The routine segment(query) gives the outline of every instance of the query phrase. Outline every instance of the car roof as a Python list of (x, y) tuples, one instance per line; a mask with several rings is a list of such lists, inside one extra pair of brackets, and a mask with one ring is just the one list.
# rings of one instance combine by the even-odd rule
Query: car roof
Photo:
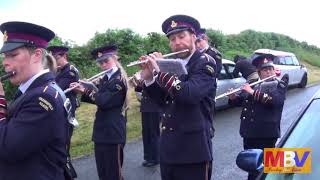
[(293, 53), (281, 51), (269, 49), (259, 49), (255, 51), (254, 52), (254, 53), (267, 54), (271, 54), (275, 56), (295, 56)]
[(235, 64), (233, 61), (225, 59), (222, 59), (222, 64)]

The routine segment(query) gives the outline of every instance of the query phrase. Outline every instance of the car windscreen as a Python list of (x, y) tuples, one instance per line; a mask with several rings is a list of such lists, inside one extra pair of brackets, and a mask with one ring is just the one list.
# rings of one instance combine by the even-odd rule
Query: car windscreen
[(283, 148), (311, 148), (311, 165), (312, 169), (310, 174), (269, 174), (266, 176), (266, 180), (277, 180), (281, 179), (300, 180), (319, 180), (320, 178), (320, 138), (319, 134), (320, 130), (320, 99), (315, 99), (309, 106), (303, 115), (300, 119), (298, 123), (290, 134), (283, 146)]

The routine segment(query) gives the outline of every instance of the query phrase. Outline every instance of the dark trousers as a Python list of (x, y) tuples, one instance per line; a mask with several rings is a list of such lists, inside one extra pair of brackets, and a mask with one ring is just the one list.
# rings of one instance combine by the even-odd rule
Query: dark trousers
[[(261, 149), (263, 150), (265, 148), (274, 148), (277, 140), (277, 138), (243, 138), (243, 145), (244, 149)], [(258, 172), (250, 172), (248, 175), (248, 180), (255, 180), (256, 178), (259, 174)]]
[(160, 163), (161, 179), (164, 180), (210, 180), (211, 176), (212, 166), (212, 162), (202, 162), (204, 163), (186, 164), (172, 164)]
[(123, 180), (123, 178), (121, 170), (123, 162), (123, 145), (119, 144), (109, 144), (95, 143), (94, 147), (97, 171), (98, 171), (99, 180)]
[(144, 160), (145, 160), (149, 162), (153, 162), (158, 163), (159, 161), (159, 146), (160, 130), (159, 126), (160, 120), (160, 114), (157, 112), (142, 112), (142, 134), (144, 153)]

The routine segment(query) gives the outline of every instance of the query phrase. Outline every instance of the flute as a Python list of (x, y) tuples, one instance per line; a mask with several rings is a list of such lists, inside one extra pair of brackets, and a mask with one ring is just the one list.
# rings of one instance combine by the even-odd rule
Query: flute
[[(163, 55), (163, 58), (169, 57), (175, 55), (186, 52), (189, 52), (189, 49), (185, 49), (180, 51), (179, 51)], [(148, 60), (143, 60), (141, 61), (137, 60), (139, 61), (134, 61), (129, 63), (127, 66), (128, 67), (129, 67), (141, 64), (148, 62)]]
[(4, 75), (0, 77), (0, 81), (2, 82), (8, 79), (16, 74), (16, 72), (14, 71), (10, 71), (12, 72), (8, 72)]
[[(217, 100), (223, 97), (230, 95), (239, 91), (243, 89), (239, 88), (236, 88), (238, 89), (235, 89), (229, 92), (224, 93), (218, 96), (216, 96), (215, 100)], [(260, 80), (252, 83), (248, 85), (250, 86), (250, 87), (263, 82), (267, 80), (271, 79), (277, 76), (276, 74), (271, 76), (270, 76), (266, 78)]]

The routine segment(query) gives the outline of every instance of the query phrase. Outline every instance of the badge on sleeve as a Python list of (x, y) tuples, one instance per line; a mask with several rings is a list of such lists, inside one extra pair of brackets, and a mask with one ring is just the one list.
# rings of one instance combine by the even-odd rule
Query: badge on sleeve
[(47, 111), (51, 110), (52, 112), (53, 108), (52, 104), (42, 97), (40, 97), (38, 99), (39, 101), (39, 105)]
[(118, 91), (121, 91), (122, 89), (121, 85), (117, 84), (116, 85), (116, 89), (117, 87)]
[(207, 70), (212, 74), (214, 74), (215, 73), (214, 68), (209, 65), (206, 65)]

